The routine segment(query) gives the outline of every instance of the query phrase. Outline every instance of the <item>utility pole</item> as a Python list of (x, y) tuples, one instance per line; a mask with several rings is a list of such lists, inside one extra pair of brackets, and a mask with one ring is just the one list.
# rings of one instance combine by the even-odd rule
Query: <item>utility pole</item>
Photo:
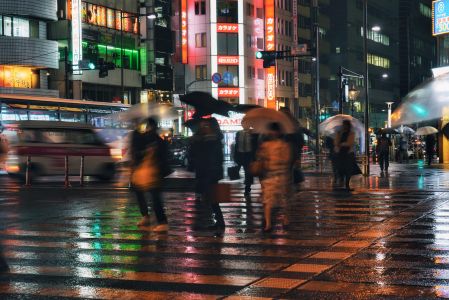
[(363, 44), (364, 66), (365, 72), (364, 76), (365, 92), (365, 107), (364, 111), (365, 133), (365, 144), (366, 166), (366, 172), (365, 176), (370, 176), (370, 162), (369, 158), (370, 154), (370, 150), (369, 121), (369, 86), (368, 67), (367, 44), (367, 40), (368, 28), (367, 30), (368, 22), (368, 0), (364, 0), (363, 5), (363, 33), (364, 31), (363, 38)]
[(70, 71), (69, 69), (68, 54), (68, 47), (64, 47), (64, 71), (65, 69), (64, 74), (65, 94), (65, 98), (67, 99), (70, 97), (69, 90), (69, 77), (68, 75)]
[(319, 15), (319, 7), (318, 0), (313, 0), (314, 17), (315, 21), (314, 23), (315, 31), (315, 91), (315, 99), (314, 103), (315, 117), (315, 124), (316, 142), (315, 149), (316, 163), (317, 169), (319, 166), (319, 159), (318, 157), (320, 153), (319, 125), (320, 119), (320, 38)]
[(121, 10), (120, 15), (120, 52), (121, 72), (121, 97), (120, 97), (122, 104), (125, 103), (124, 98), (124, 68), (123, 64), (124, 62), (123, 58), (124, 54), (123, 45), (123, 34), (124, 36), (123, 29), (123, 10)]

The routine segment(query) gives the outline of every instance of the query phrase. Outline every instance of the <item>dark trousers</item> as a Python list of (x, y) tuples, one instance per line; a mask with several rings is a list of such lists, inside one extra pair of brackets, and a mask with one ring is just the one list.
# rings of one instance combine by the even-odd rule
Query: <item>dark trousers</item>
[[(163, 224), (167, 223), (167, 218), (165, 214), (162, 201), (161, 190), (160, 188), (156, 188), (148, 191), (151, 196), (152, 200), (152, 207), (155, 213), (157, 220), (159, 224)], [(148, 210), (148, 206), (147, 202), (145, 198), (145, 192), (137, 189), (135, 191), (140, 210), (142, 216), (148, 216), (149, 212)]]
[(239, 167), (243, 167), (245, 175), (244, 181), (245, 189), (245, 194), (249, 194), (251, 190), (251, 185), (252, 185), (254, 180), (253, 176), (250, 171), (249, 168), (250, 163), (245, 163), (240, 165), (239, 166)]
[(215, 219), (216, 223), (216, 225), (221, 226), (225, 226), (224, 218), (219, 204), (214, 198), (213, 185), (218, 183), (214, 181), (209, 181), (211, 182), (202, 182), (206, 185), (203, 186), (202, 197), (204, 201), (204, 202), (209, 204)]
[(387, 171), (388, 171), (389, 163), (389, 153), (387, 152), (380, 152), (379, 155), (379, 164), (382, 172), (384, 170)]
[(427, 164), (430, 166), (432, 162), (433, 156), (434, 154), (432, 150), (426, 150), (427, 156)]

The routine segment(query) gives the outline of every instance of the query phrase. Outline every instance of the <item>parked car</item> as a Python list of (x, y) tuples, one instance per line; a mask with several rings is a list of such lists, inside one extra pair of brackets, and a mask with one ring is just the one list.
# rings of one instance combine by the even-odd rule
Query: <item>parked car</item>
[(188, 164), (188, 139), (183, 137), (173, 137), (169, 143), (169, 163), (173, 165), (182, 166), (187, 166)]
[(8, 174), (17, 176), (23, 179), (26, 173), (27, 159), (29, 157), (31, 161), (29, 171), (33, 177), (40, 176), (57, 175), (61, 175), (65, 174), (65, 157), (68, 156), (68, 167), (69, 175), (80, 175), (81, 157), (84, 157), (84, 174), (87, 176), (94, 176), (103, 180), (110, 180), (114, 177), (116, 169), (116, 162), (121, 159), (122, 153), (121, 149), (112, 149), (101, 140), (91, 126), (84, 124), (76, 123), (45, 121), (23, 121), (12, 124), (6, 124), (4, 132), (8, 139), (10, 145), (6, 162), (6, 170)]

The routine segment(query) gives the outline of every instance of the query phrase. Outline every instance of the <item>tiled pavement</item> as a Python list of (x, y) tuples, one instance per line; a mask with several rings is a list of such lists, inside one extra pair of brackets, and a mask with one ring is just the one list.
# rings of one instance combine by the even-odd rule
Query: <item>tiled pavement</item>
[(320, 176), (309, 176), (291, 203), (291, 225), (284, 230), (278, 225), (270, 235), (261, 233), (262, 206), (257, 200), (260, 190), (254, 189), (252, 201), (244, 201), (240, 185), (234, 186), (232, 202), (221, 204), (228, 225), (223, 236), (210, 231), (193, 230), (193, 225), (204, 219), (203, 206), (195, 202), (193, 193), (184, 192), (168, 192), (165, 196), (170, 226), (168, 234), (158, 234), (136, 226), (139, 214), (132, 195), (126, 189), (89, 186), (85, 188), (63, 189), (40, 186), (32, 189), (23, 189), (1, 178), (0, 221), (3, 227), (0, 237), (12, 271), (0, 276), (0, 299), (102, 298), (148, 299), (358, 299), (449, 298), (449, 173), (443, 169), (393, 165), (390, 177), (373, 176), (368, 179), (356, 179), (354, 183), (355, 191), (349, 193), (331, 190), (329, 178)]

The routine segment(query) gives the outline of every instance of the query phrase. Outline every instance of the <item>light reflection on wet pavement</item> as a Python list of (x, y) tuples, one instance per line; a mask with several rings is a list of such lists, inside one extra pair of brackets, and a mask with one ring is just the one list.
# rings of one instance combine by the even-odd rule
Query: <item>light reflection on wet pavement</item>
[[(356, 299), (449, 298), (449, 171), (438, 167), (431, 168), (393, 164), (388, 177), (373, 176), (353, 179), (354, 192), (332, 190), (330, 176), (310, 173), (291, 203), (291, 225), (284, 230), (278, 223), (271, 234), (261, 233), (262, 207), (258, 199), (260, 188), (254, 187), (251, 201), (245, 201), (241, 184), (235, 183), (231, 202), (221, 204), (228, 225), (222, 236), (212, 231), (199, 231), (192, 228), (205, 215), (203, 204), (195, 202), (193, 192), (171, 190), (165, 194), (170, 227), (168, 234), (153, 233), (147, 228), (139, 228), (135, 225), (140, 218), (137, 203), (126, 188), (118, 186), (90, 185), (85, 188), (63, 189), (57, 186), (41, 184), (31, 189), (23, 189), (2, 176), (0, 204), (0, 239), (11, 268), (10, 273), (0, 274), (0, 299), (100, 298), (105, 299), (259, 299)], [(374, 166), (371, 173), (378, 174), (378, 168)], [(181, 171), (175, 178), (185, 176)]]

